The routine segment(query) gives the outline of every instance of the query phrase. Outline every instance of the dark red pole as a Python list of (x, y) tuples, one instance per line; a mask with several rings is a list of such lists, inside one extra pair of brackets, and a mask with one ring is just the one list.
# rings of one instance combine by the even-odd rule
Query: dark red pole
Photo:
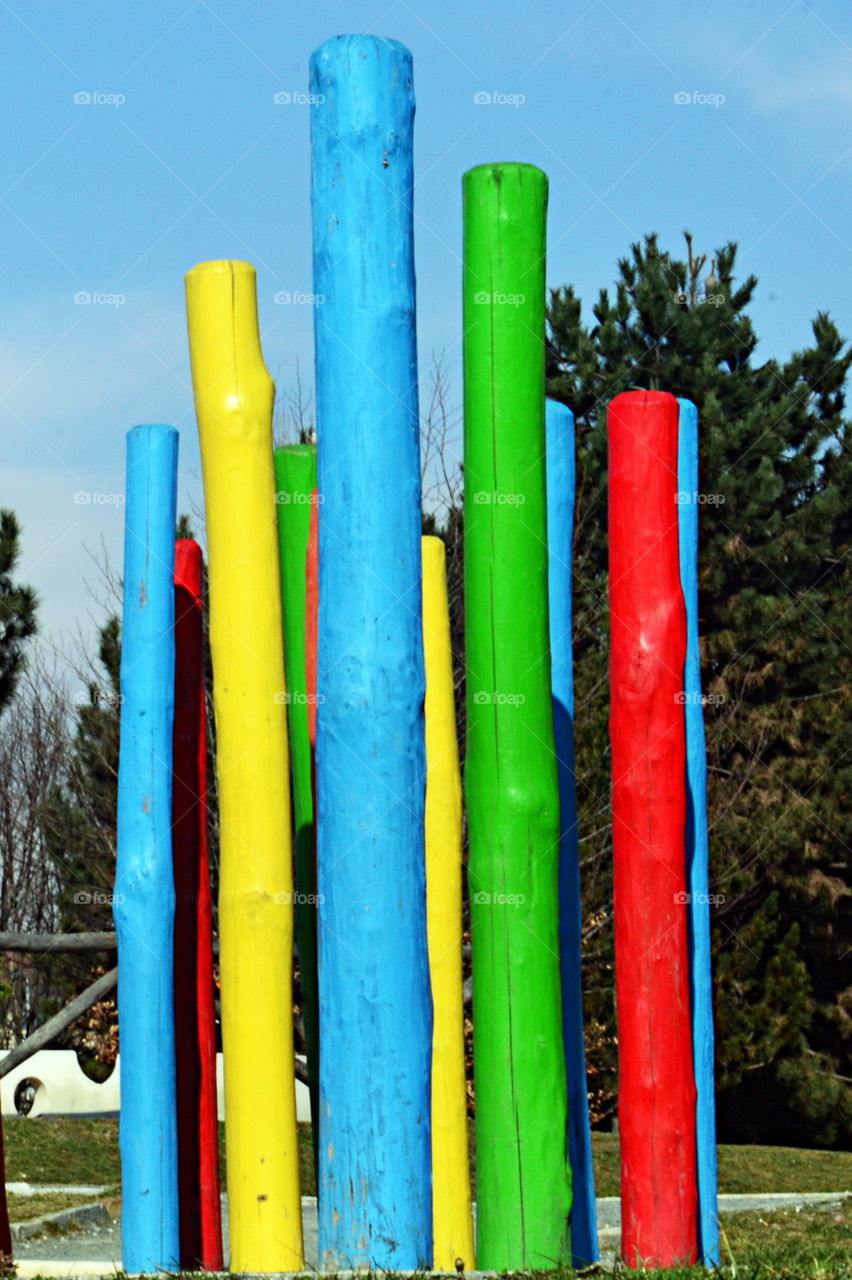
[(0, 1275), (4, 1270), (4, 1264), (11, 1263), (13, 1256), (12, 1243), (5, 1180), (5, 1162), (3, 1136), (2, 1115), (0, 1115)]
[(206, 713), (203, 658), (202, 581), (202, 552), (195, 540), (183, 539), (176, 542), (175, 573), (175, 641), (176, 645), (173, 788), (173, 837), (176, 902), (174, 947), (179, 1200), (181, 1265), (187, 1269), (223, 1270), (219, 1172), (211, 886), (208, 854)]
[(697, 1260), (696, 1095), (693, 1072), (688, 976), (685, 845), (686, 780), (683, 678), (686, 644), (686, 620), (679, 573), (678, 510), (678, 402), (669, 393), (632, 391), (616, 396), (608, 410), (611, 733), (613, 782), (614, 912), (619, 1068), (619, 1129), (621, 1141), (622, 1252), (627, 1265), (667, 1267)]

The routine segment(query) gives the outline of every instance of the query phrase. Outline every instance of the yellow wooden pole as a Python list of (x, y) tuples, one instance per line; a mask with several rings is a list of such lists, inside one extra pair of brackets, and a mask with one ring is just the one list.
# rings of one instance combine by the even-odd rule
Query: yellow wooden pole
[(453, 676), (444, 546), (440, 537), (422, 537), (424, 654), (426, 675), (425, 724), (427, 772), (425, 820), (428, 949), (434, 1013), (432, 1060), (432, 1113), (434, 1269), (452, 1271), (460, 1258), (468, 1271), (475, 1267), (468, 1157), (463, 1010), (462, 943), (462, 797), (456, 731)]
[(186, 277), (189, 339), (205, 490), (220, 831), (219, 918), (231, 1270), (264, 1272), (301, 1270), (304, 1266), (297, 1153), (292, 1018), (292, 850), (282, 628), (271, 426), (274, 386), (262, 359), (257, 317), (255, 270), (245, 261), (218, 261), (198, 264)]

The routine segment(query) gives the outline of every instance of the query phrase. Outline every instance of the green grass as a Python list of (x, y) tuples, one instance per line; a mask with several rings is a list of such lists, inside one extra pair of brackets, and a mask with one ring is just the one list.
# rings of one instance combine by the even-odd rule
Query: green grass
[[(747, 1213), (723, 1216), (725, 1274), (735, 1280), (729, 1265), (733, 1258), (737, 1280), (852, 1280), (852, 1203), (836, 1209), (778, 1210), (770, 1214)], [(7, 1181), (88, 1183), (115, 1187), (120, 1181), (116, 1120), (39, 1117), (34, 1120), (11, 1117), (4, 1120)], [(719, 1151), (720, 1192), (852, 1191), (852, 1153), (772, 1147), (720, 1146)], [(593, 1134), (598, 1195), (618, 1195), (618, 1138), (612, 1135)], [(15, 1222), (67, 1207), (70, 1198), (62, 1196), (13, 1197), (11, 1217)], [(299, 1132), (299, 1155), (303, 1194), (315, 1194), (311, 1129), (303, 1124)], [(668, 1280), (708, 1275), (703, 1270), (687, 1268), (663, 1273), (646, 1272), (645, 1277), (665, 1274)], [(224, 1175), (224, 1126), (220, 1125), (220, 1156)]]
[[(88, 1183), (111, 1186), (120, 1182), (117, 1134), (117, 1120), (44, 1117), (35, 1119), (5, 1118), (6, 1180), (36, 1183)], [(773, 1147), (741, 1146), (719, 1146), (719, 1191), (731, 1193), (852, 1190), (852, 1153)], [(612, 1135), (594, 1133), (593, 1144), (598, 1196), (618, 1195), (618, 1138)], [(309, 1126), (301, 1125), (299, 1135), (302, 1193), (315, 1194), (312, 1148)], [(220, 1124), (220, 1152), (224, 1162), (224, 1126)]]
[[(852, 1153), (763, 1146), (722, 1145), (718, 1147), (719, 1189), (721, 1193), (806, 1192), (852, 1190)], [(596, 1173), (596, 1191), (599, 1196), (614, 1196), (619, 1194), (619, 1139), (613, 1135), (592, 1133), (593, 1155)]]
[(11, 1223), (21, 1223), (45, 1215), (95, 1202), (93, 1197), (68, 1196), (60, 1193), (46, 1193), (27, 1196), (15, 1195), (10, 1193), (8, 1197), (9, 1215)]

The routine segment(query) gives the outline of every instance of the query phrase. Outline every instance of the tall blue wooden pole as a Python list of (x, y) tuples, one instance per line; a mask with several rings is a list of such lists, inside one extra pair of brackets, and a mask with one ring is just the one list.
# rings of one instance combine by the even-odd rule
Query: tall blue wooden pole
[(574, 703), (572, 617), (573, 527), (575, 499), (575, 456), (574, 417), (570, 410), (558, 401), (546, 401), (546, 451), (549, 623), (554, 730), (560, 803), (560, 848), (559, 871), (560, 915), (560, 956), (564, 1039), (568, 1089), (569, 1149), (573, 1183), (571, 1222), (572, 1263), (576, 1268), (596, 1262), (599, 1256), (585, 1053), (582, 990), (582, 915), (574, 753)]
[(420, 496), (412, 209), (412, 133), (414, 109), (411, 54), (394, 40), (342, 35), (323, 44), (311, 58), (314, 270), (315, 313), (319, 512), (319, 584), (317, 722), (319, 973), (321, 1039), (320, 1265), (410, 1269), (431, 1265), (430, 1061), (432, 1020), (426, 940), (424, 840), (424, 678), (421, 626)]
[(708, 1267), (720, 1265), (717, 1192), (717, 1167), (714, 1077), (714, 1028), (713, 1024), (707, 814), (706, 749), (702, 698), (698, 616), (698, 414), (695, 404), (679, 398), (678, 466), (680, 575), (687, 615), (687, 645), (684, 679), (687, 779), (686, 850), (690, 962), (689, 966), (695, 1084), (697, 1092), (697, 1149), (699, 1256)]
[(121, 1065), (122, 1260), (127, 1273), (179, 1269), (178, 1201), (173, 990), (173, 941), (175, 898), (172, 861), (172, 746), (174, 703), (174, 564), (178, 435), (169, 425), (136, 426), (128, 433), (122, 640), (115, 916), (119, 967), (118, 991)]

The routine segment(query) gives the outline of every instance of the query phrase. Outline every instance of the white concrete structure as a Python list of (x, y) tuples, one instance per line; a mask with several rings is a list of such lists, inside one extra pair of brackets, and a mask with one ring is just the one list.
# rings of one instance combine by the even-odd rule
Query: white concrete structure
[[(80, 1068), (73, 1050), (41, 1050), (0, 1080), (0, 1105), (3, 1115), (16, 1115), (25, 1109), (20, 1105), (24, 1095), (33, 1100), (27, 1115), (34, 1118), (41, 1115), (116, 1114), (120, 1111), (120, 1056), (110, 1077), (101, 1084), (89, 1079)], [(308, 1088), (297, 1080), (296, 1085), (297, 1118), (301, 1122), (310, 1122), (310, 1101)], [(224, 1118), (223, 1058), (220, 1053), (217, 1057), (218, 1111), (220, 1120)], [(4, 1057), (6, 1051), (0, 1051), (0, 1058)]]

